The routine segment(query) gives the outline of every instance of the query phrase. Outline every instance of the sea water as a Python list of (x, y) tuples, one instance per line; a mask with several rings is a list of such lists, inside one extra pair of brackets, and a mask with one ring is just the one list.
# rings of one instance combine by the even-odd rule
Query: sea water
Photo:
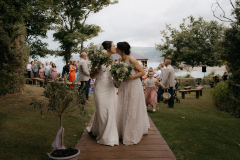
[[(187, 76), (185, 75), (190, 74), (192, 77), (197, 78), (202, 78), (207, 75), (211, 73), (209, 72), (204, 72), (206, 73), (198, 71), (197, 71), (194, 71), (190, 72), (175, 72), (175, 76)], [(147, 62), (147, 67), (150, 68), (148, 67), (157, 68), (159, 66), (160, 62)], [(222, 73), (215, 73), (216, 76), (217, 74), (221, 76), (224, 74)]]

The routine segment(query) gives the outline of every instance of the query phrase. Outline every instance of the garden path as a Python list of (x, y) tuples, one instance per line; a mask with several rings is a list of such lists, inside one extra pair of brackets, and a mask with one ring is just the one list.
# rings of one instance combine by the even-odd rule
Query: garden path
[[(85, 128), (83, 135), (75, 147), (76, 148), (80, 150), (80, 154), (78, 160), (113, 160), (176, 160), (176, 159), (173, 153), (161, 135), (152, 121), (150, 117), (149, 116), (150, 123), (150, 127), (148, 135), (144, 135), (140, 143), (136, 145), (129, 146), (123, 145), (121, 141), (120, 140), (119, 146), (115, 146), (113, 147), (101, 145), (96, 142), (95, 137), (88, 133)], [(88, 125), (89, 127), (92, 123), (94, 118), (94, 114), (91, 120)]]

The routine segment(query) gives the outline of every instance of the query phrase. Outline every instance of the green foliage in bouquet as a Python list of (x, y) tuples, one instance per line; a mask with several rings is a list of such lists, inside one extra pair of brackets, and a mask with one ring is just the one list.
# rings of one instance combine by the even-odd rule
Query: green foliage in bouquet
[(107, 67), (113, 63), (112, 59), (110, 58), (110, 54), (108, 54), (107, 50), (104, 50), (102, 46), (98, 49), (89, 50), (89, 59), (92, 63), (92, 70), (96, 70), (94, 69), (101, 65), (106, 65), (106, 67)]
[(131, 73), (131, 72), (135, 66), (134, 65), (130, 65), (125, 62), (116, 62), (116, 63), (112, 65), (110, 71), (112, 76), (115, 77), (118, 81), (122, 81), (127, 78), (130, 77)]

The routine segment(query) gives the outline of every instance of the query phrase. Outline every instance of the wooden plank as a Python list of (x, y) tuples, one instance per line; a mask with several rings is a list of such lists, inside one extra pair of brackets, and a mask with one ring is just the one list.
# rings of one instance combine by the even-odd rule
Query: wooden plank
[[(130, 158), (132, 159), (116, 159), (119, 160), (176, 160), (173, 158), (136, 158), (138, 159), (134, 158)], [(109, 159), (103, 158), (105, 159), (80, 159), (83, 160), (112, 160), (114, 159)]]
[(123, 151), (121, 152), (128, 151), (132, 151), (136, 150), (141, 151), (167, 151), (169, 150), (168, 146), (164, 145), (138, 145), (130, 146), (126, 146), (120, 143), (120, 145), (118, 146), (111, 147), (98, 144), (95, 146), (75, 146), (82, 152), (86, 152), (90, 151), (95, 152), (93, 151), (106, 152), (114, 152)]
[[(116, 146), (112, 147), (99, 144), (95, 141), (96, 137), (90, 134), (85, 130), (81, 138), (75, 147), (76, 148), (80, 149), (81, 153), (78, 159), (85, 159), (89, 160), (91, 159), (96, 160), (101, 159), (101, 160), (105, 159), (108, 160), (112, 159), (119, 160), (157, 160), (155, 159), (162, 160), (174, 160), (176, 159), (174, 155), (161, 135), (152, 121), (149, 116), (149, 118), (150, 126), (148, 134), (143, 136), (142, 139), (139, 144), (135, 145), (127, 146), (123, 144), (121, 139), (118, 146)], [(88, 126), (92, 124), (94, 115), (93, 114), (92, 118), (89, 123)]]
[(103, 154), (103, 152), (96, 151), (90, 152), (84, 152), (80, 153), (80, 155), (78, 159), (88, 159), (89, 157), (89, 155), (91, 155), (91, 159), (125, 159), (123, 158), (127, 159), (136, 158), (134, 159), (145, 158), (171, 158), (172, 156), (172, 154), (170, 152), (166, 151), (140, 151), (142, 152), (136, 151), (125, 151), (124, 154), (123, 154), (120, 149), (118, 152), (108, 152), (108, 154)]

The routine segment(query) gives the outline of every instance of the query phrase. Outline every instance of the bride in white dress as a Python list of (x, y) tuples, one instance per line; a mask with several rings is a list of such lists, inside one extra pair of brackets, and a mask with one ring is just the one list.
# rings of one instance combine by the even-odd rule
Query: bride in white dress
[[(138, 144), (141, 140), (144, 134), (148, 134), (148, 130), (150, 127), (150, 125), (146, 109), (145, 100), (142, 84), (139, 78), (144, 75), (144, 71), (137, 61), (137, 60), (130, 56), (130, 45), (126, 42), (120, 42), (117, 44), (117, 48), (116, 52), (122, 57), (122, 61), (135, 65), (135, 68), (133, 69), (130, 77), (124, 80), (126, 82), (125, 86), (120, 86), (118, 93), (118, 99), (116, 113), (116, 119), (119, 136), (119, 138), (123, 140), (123, 144), (128, 145)], [(125, 87), (122, 89), (120, 88)]]
[[(93, 78), (97, 73), (96, 79), (94, 85), (94, 98), (96, 106), (96, 108), (94, 120), (92, 126), (88, 127), (87, 126), (87, 131), (92, 133), (92, 135), (97, 136), (96, 141), (97, 139), (97, 143), (110, 146), (119, 145), (119, 138), (117, 130), (115, 115), (114, 106), (115, 91), (114, 86), (110, 72), (110, 67), (111, 66), (107, 67), (103, 65), (98, 69), (100, 69), (99, 73), (98, 71), (92, 74)], [(102, 43), (102, 44), (105, 50), (107, 50), (110, 55), (115, 53), (116, 49), (112, 41), (106, 41)]]

